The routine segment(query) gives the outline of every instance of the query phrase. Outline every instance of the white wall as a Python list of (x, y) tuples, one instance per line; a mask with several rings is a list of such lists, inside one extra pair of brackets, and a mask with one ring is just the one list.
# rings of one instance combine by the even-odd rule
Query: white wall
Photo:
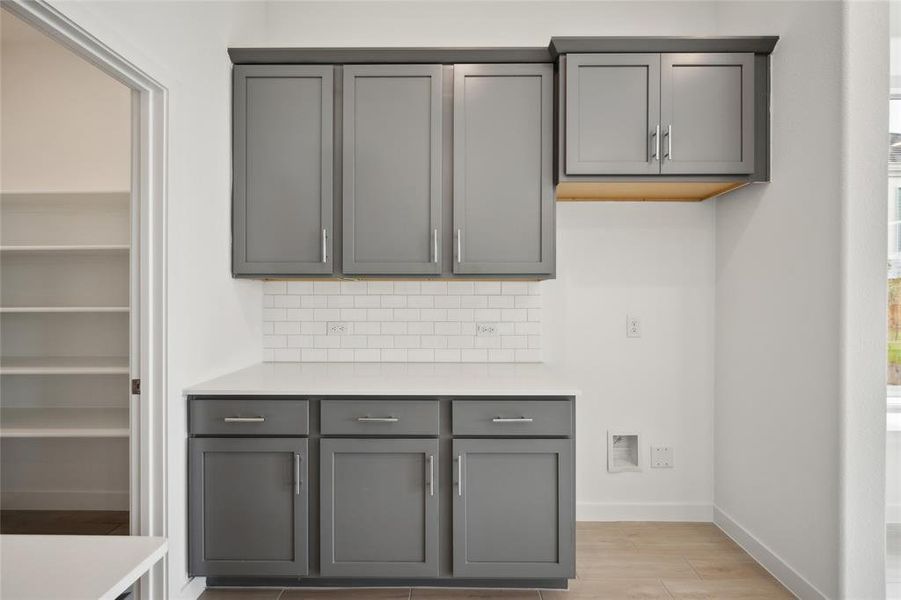
[[(578, 408), (577, 497), (579, 518), (710, 519), (712, 512), (713, 299), (713, 205), (583, 204), (558, 204), (557, 252), (558, 280), (540, 284), (545, 299), (543, 340), (546, 362), (566, 368), (584, 392)], [(714, 7), (709, 3), (549, 2), (510, 3), (506, 2), (278, 2), (268, 4), (266, 45), (278, 46), (509, 46), (546, 45), (552, 35), (712, 35)], [(674, 445), (676, 469), (610, 475), (606, 473), (606, 428), (641, 429), (646, 461), (649, 442)], [(645, 331), (643, 339), (625, 339), (625, 320), (629, 310), (643, 317)]]
[(5, 11), (0, 16), (0, 107), (0, 189), (4, 192), (73, 192), (128, 191), (130, 187), (131, 153), (131, 101), (128, 89), (70, 51)]
[[(871, 322), (878, 322), (885, 295), (850, 304), (864, 325), (843, 335), (842, 325), (849, 323), (842, 301), (849, 302), (849, 283), (842, 227), (848, 227), (845, 201), (876, 208), (876, 217), (846, 240), (851, 245), (885, 244), (884, 151), (879, 145), (887, 123), (858, 121), (878, 157), (882, 155), (882, 181), (871, 196), (871, 186), (850, 184), (843, 120), (849, 113), (842, 80), (850, 77), (843, 45), (846, 26), (842, 3), (722, 3), (718, 8), (718, 29), (723, 35), (776, 34), (782, 36), (773, 55), (773, 171), (771, 184), (744, 189), (718, 200), (716, 214), (716, 340), (715, 499), (718, 521), (758, 551), (757, 555), (803, 597), (839, 597), (848, 574), (842, 572), (842, 540), (850, 523), (842, 521), (846, 458), (859, 450), (847, 445), (873, 441), (844, 436), (843, 385), (856, 385), (855, 401), (872, 415), (874, 383), (884, 411), (884, 379), (880, 390), (879, 372), (884, 369), (884, 320), (881, 324), (882, 339), (873, 340)], [(882, 103), (889, 74), (880, 72), (888, 55), (888, 36), (873, 27), (861, 31), (874, 45), (884, 41), (881, 57), (858, 74), (872, 98)], [(865, 346), (869, 373), (876, 369), (876, 378), (848, 380), (846, 344)], [(866, 292), (885, 283), (884, 256), (868, 254), (871, 262), (857, 283), (868, 282)], [(878, 454), (866, 468), (874, 484), (881, 478), (882, 460)], [(864, 486), (846, 490), (869, 501), (876, 489)], [(858, 514), (857, 528), (871, 536), (867, 514)], [(850, 114), (865, 116), (873, 106), (850, 106)], [(848, 597), (872, 597), (859, 589)], [(871, 562), (869, 574), (880, 565), (878, 559)], [(857, 162), (856, 169), (873, 167)]]
[(168, 586), (172, 598), (198, 595), (198, 584), (186, 588), (186, 406), (181, 391), (188, 385), (260, 360), (261, 334), (260, 326), (261, 283), (230, 278), (230, 97), (231, 67), (225, 48), (259, 40), (264, 5), (253, 2), (85, 2), (54, 2), (54, 6), (168, 88), (168, 257), (167, 300), (168, 320), (167, 361), (168, 459), (167, 464), (169, 553), (168, 558)]

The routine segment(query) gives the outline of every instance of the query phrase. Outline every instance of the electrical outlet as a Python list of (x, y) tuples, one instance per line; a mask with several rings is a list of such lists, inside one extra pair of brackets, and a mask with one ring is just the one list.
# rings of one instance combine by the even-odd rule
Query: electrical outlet
[(674, 466), (673, 457), (673, 448), (668, 446), (656, 447), (651, 446), (651, 468), (671, 468)]
[(639, 317), (631, 315), (627, 315), (627, 337), (634, 338), (640, 338), (642, 334), (641, 321)]
[(344, 322), (329, 322), (327, 328), (328, 335), (346, 335), (348, 331), (348, 324)]
[(482, 337), (493, 337), (498, 335), (498, 328), (496, 323), (477, 323), (477, 336)]

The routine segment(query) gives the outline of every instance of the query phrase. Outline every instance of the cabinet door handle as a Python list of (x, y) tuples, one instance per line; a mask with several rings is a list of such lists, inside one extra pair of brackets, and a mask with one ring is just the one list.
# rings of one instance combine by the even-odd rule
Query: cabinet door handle
[(462, 498), (463, 492), (463, 455), (461, 454), (457, 456), (458, 475), (457, 480), (458, 492), (458, 496)]
[(667, 125), (667, 130), (666, 134), (667, 140), (667, 151), (666, 158), (672, 161), (673, 159), (673, 149), (672, 125)]
[(654, 142), (652, 158), (654, 160), (659, 161), (660, 143), (660, 126), (661, 125), (657, 124), (654, 131), (652, 135)]
[(456, 260), (458, 264), (462, 262), (462, 230), (457, 228), (456, 245)]
[(509, 418), (496, 417), (492, 419), (492, 422), (497, 423), (532, 423), (534, 419), (529, 417)]
[(438, 228), (434, 228), (432, 234), (433, 256), (433, 262), (437, 264), (439, 260), (438, 237)]
[(301, 455), (298, 453), (294, 453), (294, 491), (295, 495), (299, 495), (301, 487)]
[(321, 237), (322, 263), (327, 263), (327, 233), (324, 227), (321, 231)]
[(362, 423), (372, 422), (381, 423), (395, 423), (400, 420), (396, 417), (387, 416), (389, 417), (357, 417), (356, 420)]
[(261, 416), (255, 416), (251, 417), (224, 417), (223, 421), (227, 423), (261, 423), (265, 421), (265, 417)]
[(429, 476), (428, 484), (429, 488), (429, 495), (434, 497), (434, 458), (433, 454), (428, 456)]

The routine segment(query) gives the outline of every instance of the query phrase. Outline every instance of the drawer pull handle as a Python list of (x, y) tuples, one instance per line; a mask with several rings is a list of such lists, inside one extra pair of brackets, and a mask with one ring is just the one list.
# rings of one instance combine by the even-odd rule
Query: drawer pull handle
[(512, 418), (508, 418), (496, 417), (492, 419), (492, 422), (497, 423), (533, 423), (533, 418), (526, 417)]
[(434, 458), (433, 454), (428, 456), (429, 476), (428, 486), (429, 488), (429, 495), (434, 497)]
[(301, 485), (302, 485), (301, 472), (301, 461), (302, 459), (300, 453), (294, 453), (294, 491), (295, 495), (300, 495)]
[(462, 497), (463, 493), (463, 455), (459, 454), (457, 458), (457, 469), (458, 473), (457, 480), (458, 493), (458, 497)]
[(226, 417), (222, 420), (227, 423), (261, 423), (265, 421), (265, 417), (261, 416), (257, 416), (253, 417)]
[(373, 422), (380, 423), (395, 423), (400, 420), (396, 417), (357, 417), (356, 421), (363, 423)]

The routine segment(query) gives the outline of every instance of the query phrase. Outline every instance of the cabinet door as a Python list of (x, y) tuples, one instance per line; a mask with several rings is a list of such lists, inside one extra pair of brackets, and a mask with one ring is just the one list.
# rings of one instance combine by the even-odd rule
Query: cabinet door
[(567, 174), (613, 175), (630, 174), (657, 174), (660, 170), (657, 135), (660, 113), (660, 54), (571, 54), (566, 56), (565, 91), (565, 162)]
[(552, 100), (553, 70), (550, 64), (471, 64), (454, 66), (454, 208), (455, 251), (454, 274), (552, 274), (554, 270), (554, 195), (552, 173)]
[(284, 65), (239, 65), (234, 67), (233, 151), (233, 274), (238, 275), (317, 274), (332, 273), (331, 233), (332, 229), (333, 67)]
[(442, 88), (441, 67), (437, 65), (359, 65), (344, 67), (343, 150), (343, 181), (344, 237), (343, 271), (348, 274), (435, 274), (441, 272), (438, 257), (441, 228), (441, 108)]
[(193, 576), (300, 576), (308, 573), (308, 535), (307, 440), (295, 438), (193, 438), (189, 440), (190, 450), (189, 495), (190, 569)]
[(574, 577), (574, 526), (572, 440), (541, 440), (457, 439), (453, 441), (455, 465), (453, 503), (453, 553), (454, 575), (458, 577)]
[(754, 172), (754, 55), (750, 53), (713, 53), (709, 54), (666, 54), (662, 55), (661, 86), (661, 120), (664, 149), (661, 172), (671, 174), (748, 174)]
[(323, 439), (321, 443), (320, 491), (321, 495), (321, 546), (320, 569), (323, 576), (395, 577), (436, 577), (438, 573), (438, 489), (437, 439)]

